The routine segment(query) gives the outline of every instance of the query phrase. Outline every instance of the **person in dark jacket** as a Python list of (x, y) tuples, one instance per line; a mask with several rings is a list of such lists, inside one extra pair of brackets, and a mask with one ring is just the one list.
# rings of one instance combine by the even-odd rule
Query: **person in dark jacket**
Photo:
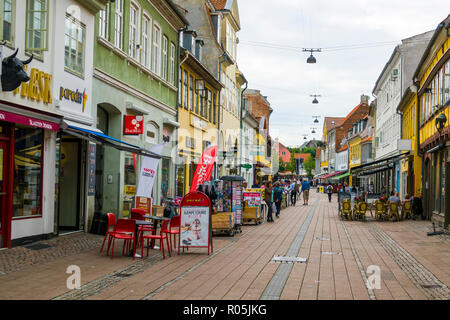
[(272, 196), (272, 183), (269, 181), (267, 181), (264, 190), (264, 199), (268, 207), (267, 223), (268, 222), (273, 222), (272, 209), (272, 200), (271, 202)]
[(281, 208), (281, 206), (283, 198), (283, 190), (281, 187), (279, 182), (277, 182), (273, 191), (274, 193), (274, 200), (276, 207), (277, 211), (276, 212), (276, 216), (278, 219), (280, 214)]

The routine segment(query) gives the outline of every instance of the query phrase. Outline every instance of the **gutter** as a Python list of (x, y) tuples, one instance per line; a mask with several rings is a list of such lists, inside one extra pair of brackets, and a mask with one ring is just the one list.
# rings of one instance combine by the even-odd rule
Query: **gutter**
[[(222, 111), (220, 102), (221, 100), (221, 94), (222, 90), (220, 90), (218, 96), (218, 140), (219, 141), (220, 136), (221, 122), (221, 118), (220, 116)], [(222, 65), (227, 59), (227, 54), (224, 52), (221, 60), (219, 60), (219, 81), (221, 84)], [(216, 172), (216, 177), (218, 177), (218, 172)], [(218, 170), (218, 166), (216, 166), (216, 170)], [(223, 141), (221, 141), (219, 142), (223, 144)], [(220, 145), (219, 148), (220, 150)]]

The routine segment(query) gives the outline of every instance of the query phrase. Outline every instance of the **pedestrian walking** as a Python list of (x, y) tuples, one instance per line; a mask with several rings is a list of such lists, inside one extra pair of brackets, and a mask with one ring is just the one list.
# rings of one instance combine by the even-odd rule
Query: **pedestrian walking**
[(283, 190), (281, 187), (279, 182), (277, 182), (276, 184), (275, 182), (275, 187), (273, 190), (273, 197), (276, 207), (276, 217), (279, 218), (281, 209), (281, 205), (283, 198)]
[(264, 198), (268, 208), (267, 222), (271, 222), (275, 221), (273, 220), (272, 211), (273, 213), (272, 206), (272, 183), (269, 181), (267, 181), (264, 190)]
[(308, 181), (306, 180), (301, 180), (302, 182), (301, 187), (301, 191), (303, 192), (303, 196), (304, 204), (302, 205), (308, 205), (309, 195), (310, 185)]
[(299, 194), (300, 184), (299, 185), (298, 181), (294, 181), (295, 186), (294, 187), (294, 206), (295, 206), (297, 198)]
[(330, 183), (327, 187), (327, 191), (329, 202), (331, 202), (332, 195), (333, 191), (333, 187)]
[(293, 206), (295, 206), (296, 202), (296, 193), (295, 188), (296, 184), (294, 179), (290, 185), (289, 189), (289, 193), (291, 200), (292, 207)]

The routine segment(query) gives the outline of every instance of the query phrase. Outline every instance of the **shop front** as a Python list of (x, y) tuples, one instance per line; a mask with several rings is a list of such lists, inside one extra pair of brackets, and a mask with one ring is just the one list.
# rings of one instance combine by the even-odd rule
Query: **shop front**
[(53, 208), (55, 165), (55, 144), (57, 132), (59, 132), (62, 119), (53, 115), (36, 112), (24, 107), (1, 102), (0, 107), (0, 239), (0, 248), (13, 246), (35, 238), (45, 238), (53, 233), (53, 218), (54, 212)]

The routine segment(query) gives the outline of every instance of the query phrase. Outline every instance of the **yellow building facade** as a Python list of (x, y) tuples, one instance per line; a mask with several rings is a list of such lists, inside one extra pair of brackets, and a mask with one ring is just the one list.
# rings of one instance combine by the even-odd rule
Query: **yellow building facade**
[(176, 196), (183, 196), (189, 192), (195, 170), (204, 150), (211, 145), (219, 145), (218, 128), (219, 111), (218, 102), (219, 93), (222, 87), (220, 83), (188, 50), (181, 51), (180, 64), (181, 71), (180, 94), (180, 104), (178, 112), (178, 121), (180, 125), (178, 132), (178, 160), (176, 174), (177, 189)]
[(450, 198), (447, 190), (450, 183), (450, 83), (450, 39), (448, 34), (450, 26), (450, 16), (439, 24), (423, 56), (415, 73), (414, 77), (419, 83), (417, 97), (418, 110), (419, 140), (418, 146), (422, 160), (423, 171), (422, 180), (422, 196), (425, 216), (435, 221), (438, 225), (447, 227), (450, 222)]
[[(361, 140), (360, 136), (354, 136), (354, 137), (348, 140), (349, 150), (349, 168), (350, 172), (353, 167), (356, 167), (361, 165)], [(351, 174), (349, 177), (349, 187), (353, 186), (353, 177)]]

